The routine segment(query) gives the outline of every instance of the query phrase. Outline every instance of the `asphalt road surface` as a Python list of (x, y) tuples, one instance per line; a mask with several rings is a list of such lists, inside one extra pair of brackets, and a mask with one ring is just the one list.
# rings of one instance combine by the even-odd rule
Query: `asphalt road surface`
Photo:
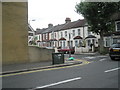
[[(118, 74), (119, 76), (118, 72), (120, 68), (118, 64), (120, 62), (118, 61), (114, 61), (110, 60), (109, 56), (107, 55), (71, 55), (77, 59), (84, 60), (82, 61), (86, 60), (90, 62), (91, 63), (83, 64), (82, 64), (64, 67), (59, 67), (48, 69), (41, 70), (28, 72), (21, 73), (14, 75), (3, 76), (2, 79), (3, 84), (3, 88), (27, 88), (28, 90), (31, 89), (31, 90), (43, 88), (116, 88), (120, 87), (118, 85), (120, 84), (118, 78), (119, 80)], [(68, 56), (66, 55), (65, 57), (67, 58)]]

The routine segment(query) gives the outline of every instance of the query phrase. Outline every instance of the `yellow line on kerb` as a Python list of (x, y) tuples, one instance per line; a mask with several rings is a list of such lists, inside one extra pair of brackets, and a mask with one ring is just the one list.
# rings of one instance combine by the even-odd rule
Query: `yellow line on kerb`
[(0, 77), (4, 77), (18, 75), (25, 74), (37, 72), (44, 71), (54, 70), (59, 69), (68, 68), (78, 66), (80, 66), (91, 63), (92, 62), (85, 61), (87, 60), (83, 60), (75, 59), (78, 61), (82, 61), (82, 64), (73, 65), (69, 66), (59, 67), (54, 68), (56, 67), (52, 68), (44, 69), (39, 70), (29, 71), (18, 73), (8, 74), (4, 75), (0, 75)]

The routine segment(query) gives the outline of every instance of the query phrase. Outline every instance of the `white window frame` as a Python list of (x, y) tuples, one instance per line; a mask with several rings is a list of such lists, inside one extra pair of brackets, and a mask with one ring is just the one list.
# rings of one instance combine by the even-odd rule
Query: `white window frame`
[(48, 33), (46, 33), (46, 39), (48, 39)]
[[(105, 47), (110, 47), (111, 44), (111, 38), (108, 37), (106, 38), (105, 38)], [(109, 44), (107, 45), (107, 44)], [(107, 43), (108, 42), (108, 43)]]
[(63, 37), (63, 32), (61, 32), (61, 37)]
[(67, 31), (65, 31), (65, 37), (67, 37)]
[(78, 30), (78, 36), (82, 35), (81, 34), (81, 30), (79, 28)]
[(74, 37), (75, 35), (75, 30), (72, 31), (73, 35)]
[(115, 26), (116, 30), (116, 31), (120, 31), (120, 30), (117, 29), (117, 23), (120, 23), (120, 21), (116, 21), (115, 24), (116, 28)]

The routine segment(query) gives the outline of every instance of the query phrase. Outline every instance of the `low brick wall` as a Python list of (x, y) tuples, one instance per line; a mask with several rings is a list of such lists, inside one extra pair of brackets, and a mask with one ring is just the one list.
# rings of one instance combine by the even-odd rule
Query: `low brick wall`
[(29, 46), (29, 58), (30, 62), (37, 62), (48, 61), (52, 61), (52, 53), (55, 51), (53, 49), (39, 48), (40, 47)]

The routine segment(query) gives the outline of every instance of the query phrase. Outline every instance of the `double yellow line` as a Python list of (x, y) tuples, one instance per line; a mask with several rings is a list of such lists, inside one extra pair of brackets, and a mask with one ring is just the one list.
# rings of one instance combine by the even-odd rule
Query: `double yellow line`
[(29, 71), (17, 73), (8, 74), (4, 75), (0, 75), (0, 77), (5, 77), (18, 75), (27, 74), (37, 72), (46, 71), (60, 69), (73, 67), (80, 66), (91, 63), (92, 62), (89, 62), (85, 60), (75, 59), (77, 61), (81, 61), (83, 63), (80, 64), (68, 66), (58, 67), (54, 68), (56, 67), (52, 68), (43, 69), (39, 70)]

